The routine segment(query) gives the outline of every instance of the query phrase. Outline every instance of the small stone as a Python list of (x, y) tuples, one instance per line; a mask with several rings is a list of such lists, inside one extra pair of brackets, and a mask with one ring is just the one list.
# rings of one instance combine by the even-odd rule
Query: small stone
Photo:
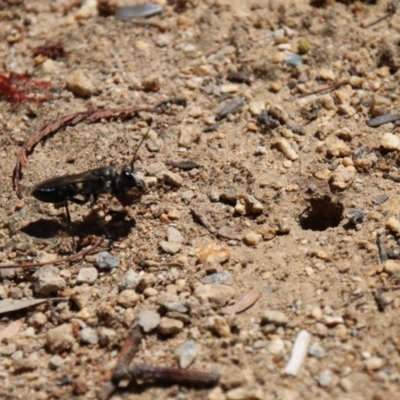
[(161, 335), (165, 335), (167, 336), (174, 335), (182, 331), (184, 325), (183, 322), (178, 320), (169, 318), (164, 316), (161, 320), (157, 330)]
[(51, 266), (45, 266), (36, 271), (33, 277), (37, 279), (37, 282), (34, 287), (35, 292), (42, 295), (48, 295), (52, 293), (55, 293), (66, 288), (66, 283), (64, 279), (59, 276), (59, 271), (57, 267)]
[(348, 393), (352, 391), (353, 387), (353, 384), (350, 379), (349, 379), (345, 377), (341, 379), (340, 378), (339, 384), (342, 389), (346, 392)]
[(201, 279), (202, 284), (219, 284), (232, 285), (233, 281), (231, 274), (227, 271), (224, 271), (220, 273), (215, 273), (207, 276)]
[(278, 336), (273, 336), (267, 345), (267, 349), (271, 354), (275, 355), (282, 354), (285, 348), (285, 345), (283, 340)]
[(62, 366), (64, 363), (64, 361), (62, 357), (58, 355), (55, 355), (51, 357), (49, 361), (49, 368), (53, 370), (55, 370)]
[(164, 171), (163, 176), (164, 181), (168, 184), (170, 184), (176, 187), (178, 187), (182, 186), (183, 182), (183, 180), (181, 176), (177, 173), (176, 173), (169, 171)]
[(17, 374), (25, 372), (32, 371), (36, 370), (39, 366), (37, 354), (33, 353), (28, 356), (28, 357), (20, 359), (16, 359), (13, 364), (14, 370), (13, 372)]
[(228, 249), (220, 246), (215, 243), (211, 243), (204, 246), (195, 253), (200, 262), (204, 264), (212, 264), (216, 263), (221, 264), (229, 260), (232, 252)]
[(317, 358), (321, 358), (325, 357), (326, 353), (326, 352), (319, 344), (315, 343), (309, 347), (308, 352), (309, 355)]
[(10, 280), (14, 279), (14, 278), (16, 275), (16, 269), (14, 268), (7, 268), (5, 269), (0, 269), (0, 279), (3, 280), (5, 279)]
[(208, 393), (207, 400), (226, 400), (226, 397), (221, 387), (218, 386), (213, 389), (210, 389)]
[(117, 300), (118, 304), (119, 304), (125, 308), (131, 308), (135, 306), (139, 300), (139, 296), (134, 290), (130, 289), (127, 289), (122, 291), (119, 295)]
[(85, 308), (88, 304), (89, 300), (91, 296), (91, 288), (88, 286), (77, 286), (73, 288), (72, 288), (70, 296), (72, 301), (76, 304), (79, 309), (81, 309)]
[(96, 332), (93, 328), (88, 327), (83, 329), (79, 332), (79, 339), (81, 343), (95, 345), (98, 343), (98, 336)]
[(179, 300), (179, 298), (177, 294), (173, 293), (163, 292), (158, 296), (157, 300), (157, 304), (161, 306), (165, 309), (169, 311), (173, 311), (181, 313), (187, 313), (188, 309), (184, 306), (182, 304)]
[(318, 383), (321, 387), (327, 387), (331, 385), (333, 378), (332, 372), (329, 370), (323, 370), (316, 378), (316, 379)]
[(86, 267), (80, 269), (76, 279), (77, 284), (86, 284), (91, 285), (97, 280), (98, 276), (98, 272), (96, 268), (92, 267)]
[(150, 332), (156, 328), (160, 324), (161, 318), (159, 314), (155, 312), (148, 310), (144, 310), (139, 313), (139, 314), (136, 319), (137, 323), (143, 330), (146, 333)]
[(207, 64), (204, 64), (196, 66), (193, 72), (197, 75), (203, 77), (210, 75), (212, 72), (213, 68), (211, 65)]
[(167, 229), (167, 238), (168, 242), (175, 243), (181, 243), (183, 242), (183, 238), (179, 230), (171, 226), (170, 225)]
[(73, 384), (73, 393), (76, 395), (84, 395), (88, 390), (88, 386), (86, 381), (82, 376), (78, 376), (75, 380)]
[(323, 319), (325, 325), (330, 326), (335, 326), (339, 324), (343, 324), (344, 322), (343, 317), (339, 316), (333, 316), (325, 315)]
[(327, 155), (331, 157), (346, 157), (351, 155), (351, 148), (343, 141), (333, 136), (331, 136), (327, 138), (325, 142), (327, 147)]
[(332, 174), (330, 180), (330, 185), (333, 190), (337, 189), (339, 190), (343, 190), (347, 188), (352, 185), (355, 179), (356, 175), (356, 171), (355, 167), (351, 166), (345, 167), (339, 166)]
[(262, 213), (264, 208), (262, 203), (252, 195), (246, 194), (243, 198), (246, 208), (246, 213), (249, 214), (258, 214)]
[(269, 241), (267, 240), (272, 240), (276, 235), (276, 230), (273, 228), (269, 226), (263, 226), (259, 228), (256, 231), (262, 235), (263, 239), (264, 240)]
[(288, 322), (288, 318), (283, 312), (271, 310), (267, 310), (262, 313), (261, 318), (261, 323), (264, 324), (271, 323), (277, 326), (285, 326)]
[(116, 268), (120, 265), (120, 263), (119, 259), (113, 256), (108, 252), (107, 251), (103, 251), (98, 253), (94, 256), (94, 260), (95, 266), (101, 270), (103, 270), (107, 271)]
[(249, 246), (255, 246), (259, 244), (262, 241), (263, 237), (262, 235), (253, 231), (250, 231), (244, 235), (243, 240), (244, 243)]
[(383, 270), (390, 275), (396, 275), (400, 274), (400, 264), (394, 260), (387, 260), (384, 265), (384, 266)]
[(376, 117), (381, 115), (388, 114), (391, 112), (391, 105), (392, 103), (390, 99), (375, 93), (374, 93), (372, 97), (370, 111), (371, 117)]
[(182, 193), (182, 201), (185, 203), (183, 204), (189, 205), (194, 195), (194, 192), (191, 190), (187, 190)]
[(398, 150), (400, 149), (400, 137), (396, 135), (389, 132), (384, 134), (382, 138), (380, 143), (382, 148), (389, 151)]
[(297, 153), (295, 151), (291, 146), (288, 140), (284, 138), (279, 138), (279, 139), (275, 141), (274, 145), (285, 154), (285, 155), (289, 160), (294, 161), (299, 157)]
[(197, 286), (194, 292), (194, 296), (203, 304), (208, 304), (213, 307), (219, 308), (224, 306), (232, 299), (236, 292), (232, 287), (225, 285), (206, 284)]
[(175, 354), (179, 359), (179, 365), (181, 369), (185, 369), (189, 367), (194, 361), (198, 355), (200, 346), (193, 340), (189, 340), (183, 344), (178, 348), (175, 350)]
[(268, 114), (274, 118), (275, 118), (280, 121), (281, 124), (284, 125), (288, 122), (289, 118), (287, 111), (285, 111), (282, 107), (278, 106), (271, 105), (268, 109)]
[(208, 318), (205, 325), (206, 329), (210, 330), (218, 336), (221, 337), (230, 337), (231, 333), (230, 327), (226, 319), (220, 316), (213, 316)]
[(141, 281), (137, 288), (137, 291), (142, 292), (148, 287), (150, 287), (154, 286), (157, 281), (157, 277), (153, 273), (149, 273), (143, 276)]
[(191, 147), (194, 141), (196, 141), (200, 134), (200, 132), (196, 126), (194, 125), (186, 125), (186, 124), (181, 126), (179, 135), (178, 144), (180, 147), (189, 148)]
[(309, 315), (316, 320), (321, 320), (323, 317), (323, 312), (321, 308), (317, 306), (312, 309)]
[(115, 341), (117, 337), (117, 333), (115, 330), (103, 327), (101, 327), (99, 331), (99, 342), (100, 346), (106, 347), (107, 346)]
[(331, 176), (331, 171), (327, 168), (324, 169), (319, 171), (317, 171), (314, 175), (314, 177), (320, 180), (325, 180), (327, 181)]
[(129, 270), (125, 272), (120, 281), (119, 286), (120, 290), (132, 289), (134, 290), (137, 288), (141, 281), (142, 277), (137, 273), (131, 270)]
[(256, 385), (245, 386), (236, 388), (229, 390), (226, 394), (226, 399), (229, 400), (263, 400), (264, 398), (264, 394), (263, 390), (261, 386), (254, 384)]
[(36, 329), (41, 329), (47, 322), (47, 316), (41, 312), (37, 312), (30, 317), (27, 322), (28, 325), (33, 327)]
[(47, 347), (51, 353), (61, 353), (70, 349), (74, 342), (74, 338), (72, 332), (72, 324), (63, 324), (55, 328), (51, 329), (47, 332), (46, 339)]
[(159, 245), (163, 252), (167, 253), (168, 254), (174, 254), (178, 253), (181, 249), (182, 248), (182, 244), (180, 243), (164, 241), (160, 241), (159, 244)]
[(67, 79), (67, 88), (74, 94), (79, 97), (86, 98), (91, 97), (94, 91), (94, 88), (92, 83), (82, 70), (76, 70), (69, 75)]
[(151, 76), (143, 79), (141, 83), (142, 90), (148, 92), (157, 92), (160, 90), (161, 86), (160, 79), (156, 76)]
[(263, 101), (254, 101), (249, 103), (249, 110), (252, 115), (253, 116), (257, 116), (261, 114), (265, 109), (265, 102)]

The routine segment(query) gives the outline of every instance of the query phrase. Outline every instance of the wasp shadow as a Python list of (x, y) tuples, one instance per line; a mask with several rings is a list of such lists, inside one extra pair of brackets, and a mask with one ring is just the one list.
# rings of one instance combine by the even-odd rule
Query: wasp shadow
[[(113, 240), (117, 240), (126, 237), (136, 225), (136, 221), (133, 219), (127, 219), (127, 212), (117, 212), (113, 211), (108, 213), (112, 218), (109, 222), (105, 223), (98, 215), (95, 211), (91, 211), (91, 213), (84, 217), (84, 220), (77, 220), (72, 222), (72, 230), (73, 234), (79, 237), (85, 237), (90, 235), (94, 235), (98, 236), (105, 235)], [(20, 229), (20, 231), (30, 236), (40, 239), (49, 239), (54, 237), (63, 232), (69, 233), (68, 224), (66, 216), (63, 215), (62, 222), (52, 219), (41, 219), (30, 223)]]
[(20, 229), (20, 231), (30, 236), (41, 239), (48, 239), (53, 237), (57, 235), (65, 229), (63, 225), (57, 220), (40, 219), (34, 222), (32, 222), (25, 226)]

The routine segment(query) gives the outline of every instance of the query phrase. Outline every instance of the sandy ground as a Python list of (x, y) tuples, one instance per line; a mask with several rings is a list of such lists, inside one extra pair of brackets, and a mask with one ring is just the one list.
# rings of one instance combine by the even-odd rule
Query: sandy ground
[[(391, 258), (396, 258), (400, 231), (397, 174), (400, 143), (394, 122), (373, 129), (365, 123), (372, 117), (396, 112), (399, 106), (399, 14), (368, 26), (387, 13), (389, 2), (316, 2), (320, 9), (304, 1), (181, 1), (163, 5), (163, 12), (149, 19), (125, 22), (76, 7), (65, 10), (68, 2), (4, 0), (0, 2), (0, 57), (4, 74), (11, 72), (52, 83), (52, 98), (40, 104), (0, 102), (1, 157), (0, 262), (50, 261), (71, 253), (72, 241), (67, 230), (64, 208), (40, 202), (30, 195), (34, 186), (46, 179), (109, 165), (119, 170), (130, 162), (151, 116), (155, 120), (134, 166), (150, 188), (137, 204), (125, 208), (105, 194), (96, 206), (103, 223), (88, 205), (69, 204), (79, 251), (89, 237), (101, 236), (105, 224), (114, 243), (101, 246), (120, 261), (112, 271), (97, 269), (94, 254), (73, 262), (27, 270), (1, 270), (0, 308), (3, 300), (71, 296), (70, 300), (56, 303), (51, 311), (47, 304), (0, 315), (0, 332), (11, 322), (23, 319), (20, 331), (0, 342), (0, 397), (4, 399), (97, 399), (106, 375), (114, 368), (117, 355), (134, 320), (147, 309), (162, 317), (161, 324), (145, 336), (133, 362), (175, 367), (180, 363), (174, 351), (190, 339), (196, 342), (197, 356), (189, 369), (221, 372), (219, 384), (212, 389), (150, 384), (121, 388), (111, 399), (352, 399), (396, 399), (400, 390), (398, 260), (381, 261), (376, 241), (379, 235)], [(99, 108), (151, 106), (176, 97), (185, 97), (188, 105), (172, 105), (165, 114), (139, 113), (138, 118), (77, 124), (60, 130), (35, 148), (21, 179), (23, 199), (17, 199), (11, 179), (17, 153), (26, 138), (45, 123), (70, 113)], [(308, 353), (297, 376), (284, 374), (296, 338), (302, 329), (310, 333)], [(236, 303), (252, 289), (261, 295), (252, 307), (237, 315), (222, 315), (220, 307)], [(213, 123), (220, 104), (242, 97), (243, 106), (229, 115), (213, 131), (203, 131)], [(34, 54), (34, 49), (48, 41), (63, 43), (65, 56), (54, 59)], [(192, 161), (198, 166), (186, 171), (173, 162)], [(207, 283), (216, 273), (224, 273), (224, 284)], [(128, 270), (138, 281), (129, 286), (123, 282)], [(167, 310), (171, 299), (184, 309)], [(233, 83), (237, 71), (243, 72), (246, 79)], [(300, 97), (328, 86), (330, 91)], [(81, 269), (94, 278), (79, 277)]]

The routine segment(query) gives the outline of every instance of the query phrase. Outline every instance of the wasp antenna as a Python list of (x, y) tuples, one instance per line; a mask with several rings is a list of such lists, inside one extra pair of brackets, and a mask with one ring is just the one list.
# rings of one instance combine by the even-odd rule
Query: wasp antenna
[(145, 140), (149, 134), (151, 128), (152, 122), (152, 120), (149, 125), (149, 127), (146, 133), (141, 140), (138, 145), (131, 163), (131, 169), (133, 172), (134, 168), (134, 163), (136, 162), (136, 158), (139, 150)]

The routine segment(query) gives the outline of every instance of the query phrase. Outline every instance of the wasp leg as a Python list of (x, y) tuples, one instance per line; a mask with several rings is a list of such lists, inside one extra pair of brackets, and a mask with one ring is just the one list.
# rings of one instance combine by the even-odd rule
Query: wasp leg
[(65, 204), (66, 213), (67, 217), (68, 230), (70, 235), (71, 235), (73, 243), (73, 251), (75, 254), (76, 250), (76, 244), (75, 239), (73, 233), (71, 218), (68, 206), (68, 201), (66, 201)]
[(71, 197), (66, 201), (65, 205), (67, 217), (68, 229), (73, 241), (73, 251), (75, 254), (76, 250), (76, 242), (74, 236), (73, 228), (69, 210), (68, 207), (68, 201), (70, 201), (76, 204), (81, 205), (82, 205), (88, 202), (90, 197), (88, 196), (83, 199)]

